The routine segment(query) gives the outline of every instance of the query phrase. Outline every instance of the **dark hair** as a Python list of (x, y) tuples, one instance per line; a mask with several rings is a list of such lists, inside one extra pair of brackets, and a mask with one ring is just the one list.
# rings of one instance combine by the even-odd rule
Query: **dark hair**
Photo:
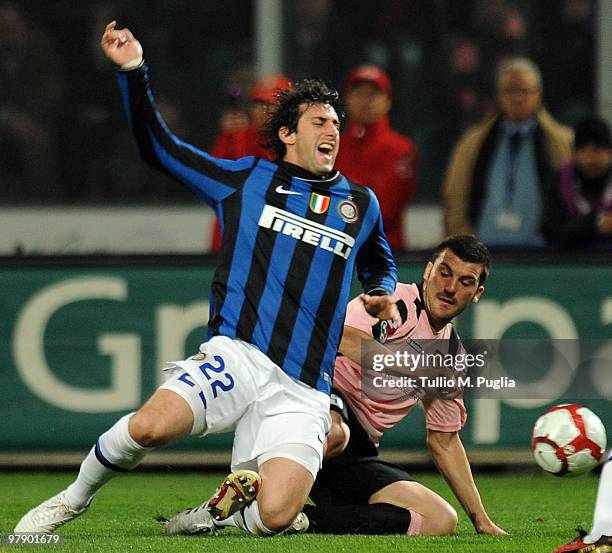
[(263, 146), (272, 152), (276, 161), (282, 160), (286, 153), (286, 145), (280, 140), (278, 133), (281, 128), (286, 127), (291, 133), (297, 129), (298, 122), (301, 115), (300, 106), (305, 103), (309, 105), (316, 104), (328, 104), (334, 108), (340, 118), (344, 117), (344, 106), (341, 102), (339, 94), (335, 89), (330, 88), (321, 80), (305, 79), (295, 85), (291, 89), (280, 91), (277, 96), (277, 100), (273, 105), (268, 119), (260, 131)]
[(484, 285), (490, 270), (491, 259), (489, 251), (482, 241), (472, 235), (454, 235), (448, 237), (439, 244), (432, 253), (431, 262), (433, 263), (445, 250), (449, 249), (458, 257), (463, 261), (482, 265), (483, 269), (479, 278), (479, 285)]
[(595, 116), (589, 116), (582, 119), (575, 127), (575, 137), (574, 141), (575, 149), (579, 149), (585, 146), (590, 145), (605, 148), (612, 148), (612, 140), (609, 126), (604, 119)]

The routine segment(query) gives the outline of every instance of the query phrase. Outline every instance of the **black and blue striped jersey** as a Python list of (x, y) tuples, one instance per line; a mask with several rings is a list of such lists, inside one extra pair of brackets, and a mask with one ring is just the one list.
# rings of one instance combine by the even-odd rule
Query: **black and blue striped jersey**
[(396, 266), (384, 234), (378, 200), (369, 188), (351, 182), (337, 172), (325, 178), (319, 178), (288, 162), (273, 163), (260, 158), (248, 157), (233, 161), (218, 159), (185, 143), (171, 133), (156, 109), (146, 66), (117, 75), (128, 115), (142, 158), (190, 187), (215, 210), (221, 222), (223, 233), (222, 247), (212, 285), (209, 334), (241, 339), (255, 345), (290, 376), (326, 393), (330, 393), (335, 357), (340, 340), (354, 267), (366, 292), (393, 293), (397, 280)]

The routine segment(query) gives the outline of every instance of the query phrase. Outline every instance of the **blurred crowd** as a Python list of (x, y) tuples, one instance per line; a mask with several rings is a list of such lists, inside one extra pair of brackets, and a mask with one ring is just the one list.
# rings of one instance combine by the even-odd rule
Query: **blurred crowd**
[(473, 232), (491, 246), (507, 248), (609, 245), (612, 232), (612, 147), (608, 122), (594, 116), (595, 0), (552, 0), (546, 3), (505, 0), (471, 0), (467, 2), (408, 0), (357, 1), (359, 5), (331, 0), (295, 0), (284, 2), (284, 65), (288, 75), (256, 76), (253, 67), (253, 1), (233, 0), (220, 3), (179, 1), (170, 3), (118, 0), (98, 0), (79, 7), (68, 1), (23, 3), (0, 1), (0, 205), (125, 205), (188, 204), (196, 201), (189, 190), (140, 163), (108, 67), (98, 48), (101, 31), (112, 18), (129, 25), (145, 45), (161, 114), (175, 134), (218, 157), (233, 159), (246, 155), (269, 156), (260, 145), (258, 131), (276, 94), (300, 78), (321, 77), (343, 92), (347, 108), (337, 166), (348, 178), (372, 186), (380, 200), (387, 235), (395, 252), (410, 248), (410, 237), (404, 234), (406, 208), (414, 201), (437, 203), (443, 207), (446, 233)]

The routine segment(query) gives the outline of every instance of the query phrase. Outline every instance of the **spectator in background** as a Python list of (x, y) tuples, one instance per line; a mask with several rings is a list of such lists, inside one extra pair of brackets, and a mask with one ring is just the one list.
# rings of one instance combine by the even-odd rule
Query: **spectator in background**
[(0, 2), (0, 119), (0, 149), (2, 156), (0, 163), (0, 199), (5, 203), (40, 203), (60, 197), (56, 181), (57, 170), (55, 129), (59, 120), (60, 108), (65, 86), (58, 56), (53, 43), (45, 32), (35, 28), (20, 6), (11, 2)]
[(599, 117), (590, 116), (581, 120), (575, 127), (575, 151), (573, 159), (562, 166), (556, 178), (552, 180), (546, 201), (544, 225), (543, 229), (548, 239), (566, 246), (576, 246), (592, 243), (612, 242), (612, 140), (609, 125)]
[[(228, 110), (221, 116), (221, 132), (217, 137), (211, 153), (214, 157), (234, 160), (247, 156), (254, 156), (272, 160), (272, 152), (262, 147), (260, 131), (267, 119), (269, 106), (275, 103), (279, 91), (286, 90), (291, 87), (291, 81), (283, 74), (272, 74), (261, 78), (254, 83), (249, 94), (250, 101), (248, 119), (242, 118), (237, 110), (233, 109)], [(217, 219), (214, 228), (211, 248), (213, 253), (219, 253), (221, 245), (221, 229)]]
[(542, 107), (542, 84), (539, 70), (535, 64), (526, 58), (513, 58), (501, 66), (497, 79), (498, 95), (498, 112), (479, 125), (468, 130), (455, 147), (448, 165), (443, 191), (446, 230), (447, 234), (477, 234), (488, 246), (540, 246), (544, 244), (541, 228), (542, 223), (543, 193), (551, 173), (571, 158), (573, 132), (559, 123)]
[(393, 250), (400, 251), (406, 248), (407, 244), (403, 234), (403, 213), (414, 195), (416, 184), (417, 151), (413, 141), (391, 129), (388, 115), (391, 108), (391, 98), (392, 86), (389, 78), (383, 70), (373, 65), (362, 65), (350, 72), (345, 84), (348, 118), (348, 124), (341, 136), (342, 148), (336, 162), (336, 168), (350, 179), (360, 183), (369, 183), (379, 199), (386, 236)]
[(449, 86), (453, 89), (450, 118), (459, 132), (479, 122), (483, 116), (491, 111), (496, 101), (495, 83), (497, 70), (504, 61), (522, 54), (526, 50), (527, 32), (527, 22), (518, 7), (504, 0), (477, 0), (472, 6), (468, 17), (462, 16), (467, 7), (462, 3), (453, 6), (453, 21), (460, 27), (452, 32), (450, 44), (451, 48), (448, 71)]
[(234, 160), (249, 155), (271, 159), (271, 153), (261, 145), (260, 131), (267, 118), (269, 106), (275, 102), (278, 91), (290, 89), (291, 84), (288, 78), (281, 74), (274, 74), (260, 78), (254, 83), (249, 94), (250, 103), (248, 113), (248, 118), (241, 117), (234, 109), (222, 115), (221, 124), (221, 132), (218, 136), (210, 153), (215, 157)]
[(309, 78), (313, 75), (335, 84), (337, 76), (341, 78), (353, 64), (346, 58), (353, 55), (355, 30), (352, 24), (343, 17), (341, 4), (351, 4), (325, 0), (294, 0), (284, 3), (287, 15), (285, 19), (287, 26), (286, 31), (289, 37), (286, 50), (283, 55), (293, 77), (298, 80)]

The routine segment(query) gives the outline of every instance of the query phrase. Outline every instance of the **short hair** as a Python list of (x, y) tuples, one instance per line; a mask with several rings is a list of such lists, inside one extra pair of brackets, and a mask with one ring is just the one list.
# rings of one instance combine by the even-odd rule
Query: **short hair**
[(450, 250), (463, 261), (482, 265), (483, 269), (479, 277), (478, 285), (484, 285), (490, 271), (491, 259), (489, 250), (482, 241), (472, 235), (454, 235), (448, 237), (437, 245), (432, 254), (431, 261), (433, 264), (446, 249)]
[(612, 148), (612, 137), (610, 128), (606, 121), (598, 116), (590, 115), (580, 120), (574, 128), (574, 148), (576, 150), (589, 145), (593, 145), (597, 147), (609, 149)]
[(497, 85), (498, 91), (501, 90), (501, 81), (506, 74), (516, 71), (528, 72), (535, 77), (536, 83), (539, 89), (543, 89), (541, 73), (538, 67), (534, 62), (527, 58), (521, 57), (515, 57), (508, 60), (501, 65), (497, 73)]
[(290, 133), (297, 129), (299, 119), (301, 115), (300, 106), (305, 103), (309, 105), (316, 104), (328, 104), (334, 108), (340, 119), (344, 118), (344, 106), (340, 99), (338, 91), (329, 87), (322, 80), (305, 79), (294, 85), (292, 89), (280, 91), (277, 96), (277, 100), (273, 105), (268, 118), (261, 131), (262, 145), (267, 149), (271, 151), (275, 160), (279, 161), (283, 159), (286, 153), (286, 146), (279, 137), (278, 133), (281, 128), (286, 127)]

